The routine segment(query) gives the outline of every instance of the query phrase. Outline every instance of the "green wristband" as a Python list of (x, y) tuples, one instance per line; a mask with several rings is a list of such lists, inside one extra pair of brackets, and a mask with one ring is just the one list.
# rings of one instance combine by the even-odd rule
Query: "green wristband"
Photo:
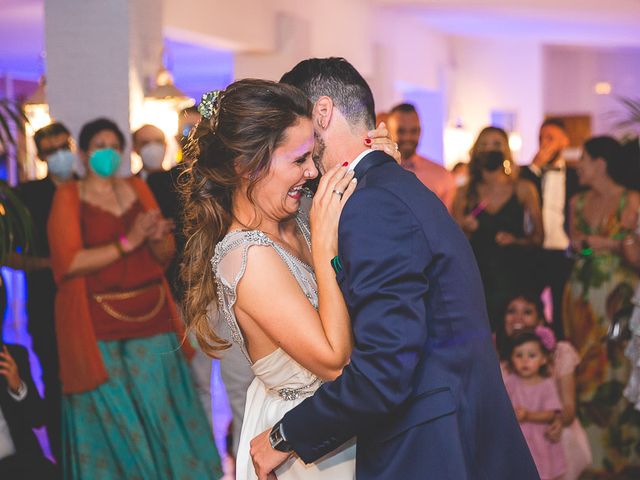
[(335, 256), (331, 261), (331, 265), (334, 270), (336, 274), (343, 270), (343, 267), (340, 259), (339, 256)]

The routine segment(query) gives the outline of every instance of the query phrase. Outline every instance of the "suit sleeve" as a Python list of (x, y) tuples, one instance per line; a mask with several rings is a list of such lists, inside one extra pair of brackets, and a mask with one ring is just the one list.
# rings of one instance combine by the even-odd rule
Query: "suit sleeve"
[(15, 404), (16, 411), (21, 415), (24, 420), (25, 424), (27, 424), (32, 428), (36, 428), (42, 425), (44, 421), (44, 408), (41, 398), (31, 375), (27, 349), (15, 345), (10, 347), (10, 353), (14, 359), (18, 368), (19, 374), (21, 379), (27, 387), (27, 394), (25, 398), (19, 401), (12, 399)]
[(393, 413), (412, 394), (412, 382), (416, 365), (420, 361), (427, 338), (425, 299), (429, 286), (426, 271), (431, 259), (431, 254), (421, 228), (406, 205), (397, 197), (383, 190), (372, 188), (364, 188), (355, 193), (346, 205), (341, 217), (339, 237), (340, 257), (344, 266), (346, 295), (354, 330), (355, 344), (350, 363), (339, 378), (322, 386), (316, 393), (287, 414), (283, 420), (283, 428), (288, 441), (304, 462), (313, 462), (354, 436), (363, 432), (375, 422)]

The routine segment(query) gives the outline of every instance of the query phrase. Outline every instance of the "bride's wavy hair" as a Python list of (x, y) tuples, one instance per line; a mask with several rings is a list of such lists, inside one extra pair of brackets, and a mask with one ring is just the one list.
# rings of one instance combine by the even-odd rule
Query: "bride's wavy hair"
[(183, 303), (187, 332), (194, 332), (199, 345), (206, 354), (214, 356), (231, 345), (216, 334), (208, 317), (208, 310), (212, 302), (217, 303), (218, 293), (210, 261), (214, 255), (216, 246), (227, 233), (233, 219), (232, 199), (243, 177), (249, 179), (247, 194), (250, 200), (256, 184), (268, 174), (273, 152), (284, 142), (286, 129), (295, 125), (302, 118), (311, 118), (312, 105), (305, 95), (295, 87), (264, 80), (244, 79), (233, 83), (217, 95), (202, 119), (191, 132), (184, 150), (185, 166), (179, 178), (179, 190), (182, 196), (184, 231), (186, 241), (180, 275), (185, 288)]

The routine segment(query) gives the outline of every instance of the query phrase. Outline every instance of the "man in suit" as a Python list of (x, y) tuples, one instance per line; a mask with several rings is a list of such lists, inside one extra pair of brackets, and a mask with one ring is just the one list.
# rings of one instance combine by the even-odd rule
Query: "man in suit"
[(562, 322), (562, 299), (564, 288), (573, 265), (572, 261), (567, 252), (569, 245), (568, 227), (570, 198), (580, 190), (576, 170), (567, 164), (561, 153), (570, 145), (564, 122), (560, 119), (550, 118), (543, 122), (539, 135), (539, 149), (531, 164), (521, 169), (521, 176), (533, 182), (537, 187), (541, 201), (544, 232), (543, 247), (535, 264), (535, 282), (539, 293), (548, 286), (551, 290), (553, 305), (553, 318), (552, 327), (558, 339), (564, 338)]
[(30, 373), (28, 353), (25, 348), (17, 345), (4, 344), (0, 344), (0, 479), (57, 479), (57, 468), (45, 458), (32, 429), (41, 426), (44, 422), (46, 411)]
[(180, 301), (183, 295), (179, 274), (180, 255), (184, 247), (184, 240), (181, 234), (182, 230), (180, 226), (181, 214), (181, 203), (177, 187), (178, 178), (182, 168), (180, 164), (168, 170), (164, 170), (162, 165), (166, 152), (166, 138), (162, 130), (153, 125), (145, 124), (132, 134), (132, 148), (141, 158), (143, 166), (138, 174), (146, 181), (153, 194), (164, 217), (173, 221), (175, 226), (176, 240), (176, 254), (167, 268), (166, 276), (175, 298)]
[(56, 288), (50, 267), (49, 248), (47, 233), (47, 223), (54, 195), (58, 186), (73, 177), (73, 170), (77, 162), (74, 144), (69, 131), (62, 123), (55, 122), (40, 129), (33, 135), (39, 159), (47, 163), (48, 173), (44, 179), (26, 182), (18, 185), (15, 190), (31, 214), (34, 229), (32, 254), (12, 256), (10, 266), (26, 271), (27, 289), (27, 310), (28, 318), (27, 329), (32, 338), (33, 348), (42, 368), (42, 380), (45, 386), (44, 403), (46, 410), (45, 422), (50, 446), (55, 457), (60, 459), (61, 447), (61, 390), (54, 316), (54, 307)]
[(304, 60), (280, 80), (301, 88), (314, 103), (313, 118), (324, 171), (348, 159), (359, 184), (344, 208), (339, 227), (339, 261), (332, 262), (352, 319), (355, 343), (350, 362), (337, 380), (327, 383), (252, 442), (251, 452), (259, 479), (264, 479), (293, 452), (310, 464), (357, 435), (356, 475), (358, 479), (456, 479), (527, 480), (539, 478), (503, 384), (489, 326), (479, 272), (470, 245), (439, 199), (416, 178), (384, 153), (363, 151), (362, 140), (375, 121), (373, 96), (363, 77), (343, 58)]

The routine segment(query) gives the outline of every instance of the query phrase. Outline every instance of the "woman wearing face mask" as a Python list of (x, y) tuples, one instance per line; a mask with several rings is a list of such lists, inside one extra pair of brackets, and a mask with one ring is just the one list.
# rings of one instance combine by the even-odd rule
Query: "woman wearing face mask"
[(143, 181), (134, 177), (126, 179), (116, 177), (124, 147), (124, 136), (112, 120), (98, 119), (84, 125), (79, 136), (80, 157), (87, 166), (87, 178), (61, 186), (55, 195), (48, 227), (53, 272), (58, 286), (55, 311), (60, 353), (60, 371), (63, 389), (63, 467), (66, 478), (180, 478), (188, 473), (198, 478), (218, 478), (222, 476), (219, 460), (207, 421), (192, 383), (184, 355), (192, 355), (187, 346), (180, 350), (181, 326), (163, 271), (174, 252), (171, 224), (160, 216), (153, 195)]
[(543, 234), (540, 206), (536, 189), (531, 182), (518, 178), (505, 131), (495, 127), (487, 127), (481, 131), (470, 153), (468, 184), (458, 189), (454, 203), (453, 216), (469, 238), (476, 257), (483, 281), (488, 312), (493, 331), (501, 321), (500, 317), (506, 302), (515, 292), (527, 290), (529, 274), (527, 261), (532, 249), (541, 246)]

